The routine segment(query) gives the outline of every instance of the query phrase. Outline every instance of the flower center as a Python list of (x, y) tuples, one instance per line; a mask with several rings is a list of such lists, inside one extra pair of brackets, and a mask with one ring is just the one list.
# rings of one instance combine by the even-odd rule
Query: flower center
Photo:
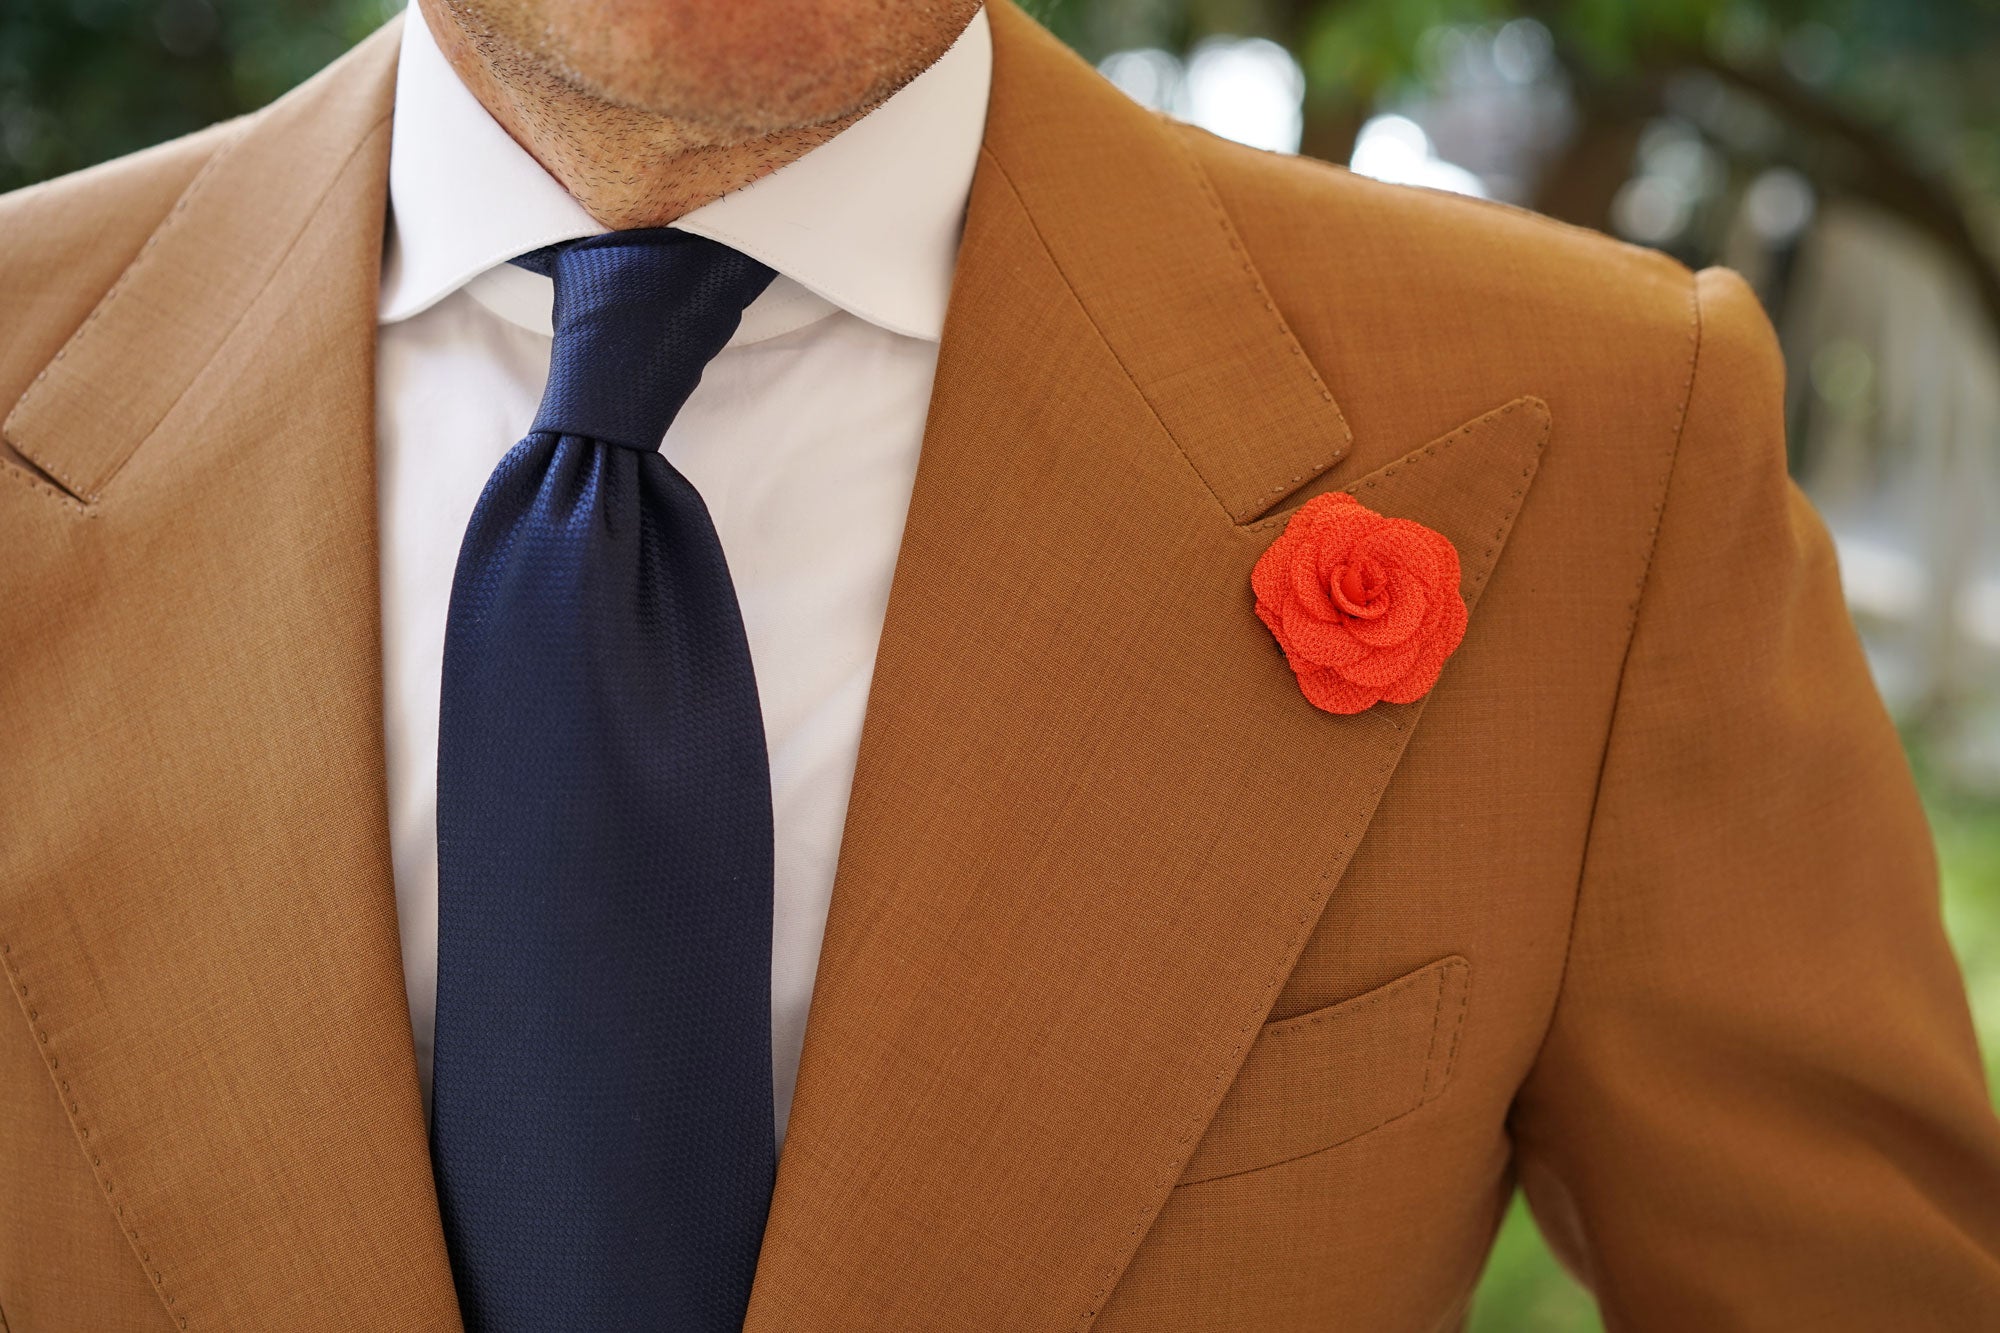
[(1357, 611), (1377, 598), (1381, 594), (1387, 578), (1378, 563), (1372, 560), (1364, 560), (1349, 564), (1342, 569), (1338, 579), (1339, 591), (1350, 611)]

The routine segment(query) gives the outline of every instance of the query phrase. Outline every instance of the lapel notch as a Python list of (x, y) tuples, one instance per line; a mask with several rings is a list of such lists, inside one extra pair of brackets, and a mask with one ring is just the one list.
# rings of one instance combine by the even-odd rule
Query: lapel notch
[[(89, 506), (204, 372), (329, 201), (371, 188), (387, 143), (398, 24), (391, 23), (331, 70), (255, 116), (245, 118), (194, 179), (145, 247), (0, 424), (6, 441), (79, 501)], [(318, 313), (301, 310), (298, 323), (309, 327)]]
[(1232, 522), (1247, 523), (1336, 464), (1349, 450), (1352, 435), (1333, 394), (1278, 311), (1213, 187), (1176, 131), (1090, 71), (1010, 4), (992, 5), (997, 62), (982, 169), (1004, 177), (1061, 276), (1151, 411)]

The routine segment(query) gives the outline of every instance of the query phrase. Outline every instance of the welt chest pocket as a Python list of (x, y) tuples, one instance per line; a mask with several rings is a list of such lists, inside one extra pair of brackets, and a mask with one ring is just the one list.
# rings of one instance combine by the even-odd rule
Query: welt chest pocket
[(1179, 1182), (1191, 1184), (1277, 1164), (1352, 1140), (1413, 1110), (1439, 1095), (1450, 1077), (1469, 990), (1469, 961), (1453, 954), (1365, 993), (1309, 1013), (1264, 1025)]

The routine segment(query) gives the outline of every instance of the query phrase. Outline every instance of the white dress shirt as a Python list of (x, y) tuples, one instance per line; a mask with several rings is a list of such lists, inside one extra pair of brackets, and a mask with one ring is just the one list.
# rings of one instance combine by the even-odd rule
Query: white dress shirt
[[(775, 822), (772, 1024), (776, 1126), (784, 1132), (827, 914), (868, 689), (921, 442), (964, 209), (983, 131), (991, 69), (990, 35), (983, 10), (944, 57), (864, 119), (807, 155), (673, 223), (747, 253), (778, 271), (668, 431), (661, 451), (701, 492), (719, 532), (745, 622), (768, 743)], [(390, 168), (391, 224), (384, 258), (376, 377), (387, 756), (393, 863), (406, 980), (424, 1096), (428, 1104), (435, 1007), (437, 927), (436, 760), (444, 633), (456, 555), (474, 505), (493, 467), (530, 426), (551, 363), (551, 282), (506, 262), (543, 245), (604, 231), (465, 90), (411, 4), (399, 59)]]

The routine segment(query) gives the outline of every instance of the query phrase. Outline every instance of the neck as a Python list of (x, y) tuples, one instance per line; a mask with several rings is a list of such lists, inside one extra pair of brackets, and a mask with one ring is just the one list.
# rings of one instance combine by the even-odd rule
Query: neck
[(662, 226), (783, 166), (831, 139), (873, 108), (868, 106), (832, 122), (739, 139), (719, 135), (715, 130), (605, 101), (567, 82), (538, 63), (499, 47), (495, 34), (470, 31), (450, 6), (438, 0), (417, 0), (444, 57), (490, 115), (602, 225), (614, 229)]

